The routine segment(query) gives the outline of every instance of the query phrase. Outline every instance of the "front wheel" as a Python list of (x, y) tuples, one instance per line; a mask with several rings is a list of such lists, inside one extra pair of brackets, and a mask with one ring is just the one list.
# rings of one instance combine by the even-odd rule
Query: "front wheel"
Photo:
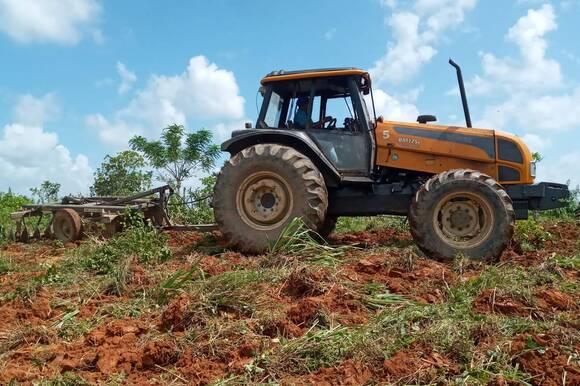
[(464, 255), (469, 258), (481, 260), (497, 260), (513, 236), (515, 216), (511, 200), (503, 188), (489, 176), (477, 171), (462, 169), (449, 171), (436, 175), (426, 182), (415, 195), (410, 209), (409, 218), (411, 232), (417, 244), (428, 256), (438, 259), (449, 260), (458, 255)]

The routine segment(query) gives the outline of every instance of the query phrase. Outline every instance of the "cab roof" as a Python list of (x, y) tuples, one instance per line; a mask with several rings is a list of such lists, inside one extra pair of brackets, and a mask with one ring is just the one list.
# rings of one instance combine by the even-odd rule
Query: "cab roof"
[(270, 82), (303, 79), (325, 77), (341, 76), (358, 75), (363, 76), (370, 84), (370, 77), (368, 72), (354, 67), (345, 67), (341, 68), (331, 68), (313, 69), (293, 71), (279, 70), (268, 73), (261, 81), (262, 86), (263, 85)]

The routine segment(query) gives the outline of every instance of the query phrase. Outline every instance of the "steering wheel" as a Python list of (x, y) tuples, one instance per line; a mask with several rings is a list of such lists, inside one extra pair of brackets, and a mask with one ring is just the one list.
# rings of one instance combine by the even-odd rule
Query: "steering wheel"
[(355, 120), (352, 118), (348, 118), (348, 117), (344, 119), (344, 124), (345, 130), (350, 131), (356, 131), (355, 128)]
[[(330, 118), (332, 119), (328, 122), (328, 126), (325, 128), (332, 130), (336, 129), (336, 127), (337, 119), (335, 118)], [(323, 126), (324, 128), (324, 125)]]

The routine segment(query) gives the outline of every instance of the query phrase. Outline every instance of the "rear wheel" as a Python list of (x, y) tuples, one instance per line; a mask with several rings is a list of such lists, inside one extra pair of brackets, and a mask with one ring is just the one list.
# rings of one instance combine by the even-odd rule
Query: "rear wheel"
[(222, 168), (214, 188), (214, 212), (216, 221), (229, 244), (245, 252), (258, 253), (265, 251), (271, 242), (275, 241), (287, 225), (296, 217), (301, 218), (309, 228), (318, 231), (324, 220), (328, 204), (327, 191), (322, 175), (308, 158), (291, 147), (274, 144), (259, 144), (245, 149), (231, 158)]
[(63, 242), (71, 242), (76, 240), (81, 236), (82, 224), (81, 219), (78, 213), (71, 209), (59, 209), (54, 215), (52, 223), (53, 230), (56, 237)]
[(448, 171), (437, 175), (426, 182), (415, 195), (409, 215), (411, 232), (417, 244), (428, 256), (440, 259), (451, 259), (460, 254), (473, 259), (488, 260), (497, 260), (513, 236), (515, 216), (511, 200), (503, 188), (489, 176), (477, 171), (460, 169)]

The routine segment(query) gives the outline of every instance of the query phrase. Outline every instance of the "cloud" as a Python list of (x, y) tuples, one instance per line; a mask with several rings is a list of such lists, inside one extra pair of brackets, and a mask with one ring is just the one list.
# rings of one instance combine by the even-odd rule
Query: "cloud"
[(524, 93), (512, 94), (502, 103), (487, 106), (484, 111), (483, 118), (477, 123), (482, 127), (489, 127), (501, 129), (509, 124), (516, 124), (527, 130), (539, 132), (563, 132), (573, 130), (577, 130), (580, 125), (580, 85), (574, 91), (557, 95), (532, 95)]
[(510, 28), (506, 36), (507, 41), (515, 44), (519, 52), (519, 58), (510, 57), (498, 58), (494, 54), (485, 52), (481, 53), (484, 76), (477, 76), (467, 85), (473, 94), (486, 94), (495, 92), (499, 89), (508, 92), (515, 90), (541, 90), (556, 89), (562, 85), (562, 76), (559, 62), (545, 57), (548, 44), (544, 36), (557, 28), (556, 17), (553, 7), (549, 4), (545, 4), (537, 10), (531, 9)]
[(56, 120), (60, 113), (60, 106), (55, 95), (52, 92), (39, 98), (37, 98), (29, 94), (23, 95), (19, 97), (17, 104), (14, 108), (14, 117), (17, 122), (28, 125), (41, 125), (45, 122)]
[[(62, 183), (61, 193), (66, 194), (86, 191), (92, 179), (92, 171), (89, 165), (87, 157), (82, 154), (73, 156), (67, 148), (60, 143), (57, 133), (46, 131), (43, 127), (45, 121), (54, 119), (56, 115), (50, 112), (52, 93), (39, 98), (28, 95), (22, 96), (14, 110), (17, 122), (10, 123), (4, 126), (0, 134), (0, 185), (6, 188), (10, 187), (16, 192), (28, 194), (30, 187), (38, 186), (44, 179)], [(30, 114), (25, 114), (27, 105), (31, 108)]]
[(551, 146), (551, 142), (550, 138), (542, 137), (536, 134), (527, 133), (522, 136), (523, 140), (532, 152), (541, 152), (545, 150)]
[(537, 166), (537, 181), (546, 181), (564, 183), (570, 182), (570, 187), (573, 188), (577, 187), (580, 183), (580, 175), (576, 172), (580, 163), (580, 151), (573, 151), (555, 158), (546, 156)]
[(476, 0), (420, 0), (413, 2), (413, 7), (409, 10), (400, 10), (397, 2), (382, 0), (382, 4), (394, 9), (394, 13), (385, 21), (392, 31), (393, 41), (388, 42), (386, 55), (376, 61), (370, 71), (377, 84), (392, 83), (400, 83), (413, 77), (423, 65), (427, 63), (436, 55), (437, 51), (435, 47), (445, 32), (463, 23), (466, 13), (475, 7)]
[(190, 59), (187, 69), (181, 74), (171, 76), (161, 75), (153, 75), (142, 90), (137, 91), (135, 95), (128, 105), (114, 113), (110, 119), (98, 114), (93, 114), (86, 117), (86, 122), (90, 129), (96, 130), (100, 139), (106, 143), (116, 146), (126, 145), (128, 138), (135, 134), (156, 135), (165, 127), (173, 123), (186, 124), (188, 120), (218, 120), (236, 121), (244, 118), (244, 98), (239, 95), (240, 91), (233, 72), (220, 68), (203, 56), (195, 56)]
[(23, 43), (40, 42), (50, 42), (68, 45), (73, 45), (79, 42), (84, 35), (90, 35), (98, 42), (102, 41), (102, 33), (96, 27), (101, 11), (101, 5), (95, 0), (0, 0), (0, 29), (15, 41)]
[(128, 92), (132, 87), (133, 83), (137, 81), (137, 77), (135, 73), (127, 69), (125, 65), (121, 62), (117, 62), (117, 66), (116, 64), (118, 74), (121, 79), (121, 83), (119, 85), (118, 89), (118, 93), (122, 95)]
[[(382, 115), (385, 120), (398, 121), (415, 121), (418, 115), (419, 115), (417, 107), (412, 103), (405, 101), (405, 98), (398, 99), (388, 94), (384, 91), (380, 89), (373, 89), (373, 95), (377, 117)], [(371, 103), (370, 96), (367, 96), (367, 106), (371, 109)], [(371, 110), (368, 114), (372, 114)]]

